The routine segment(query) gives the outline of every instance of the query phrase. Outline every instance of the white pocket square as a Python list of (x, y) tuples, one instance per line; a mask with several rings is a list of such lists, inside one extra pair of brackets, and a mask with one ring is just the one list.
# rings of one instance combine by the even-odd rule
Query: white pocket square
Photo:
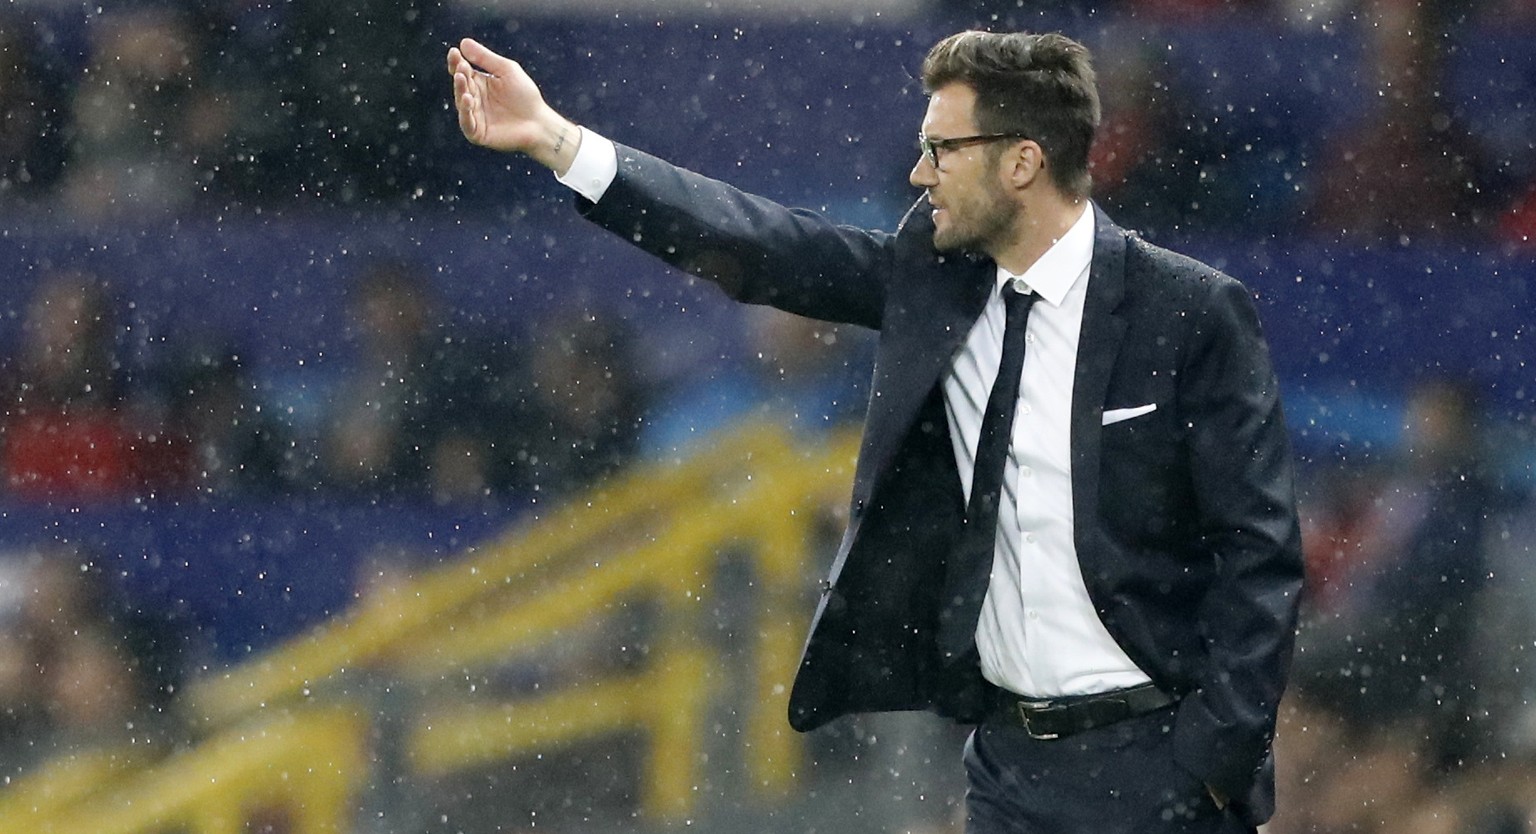
[(1105, 410), (1102, 416), (1102, 425), (1106, 426), (1150, 413), (1156, 410), (1158, 406), (1154, 403), (1135, 407)]

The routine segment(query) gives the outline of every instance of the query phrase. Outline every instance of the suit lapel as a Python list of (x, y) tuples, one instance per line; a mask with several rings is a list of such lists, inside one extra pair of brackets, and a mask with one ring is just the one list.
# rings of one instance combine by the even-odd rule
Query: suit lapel
[[(829, 583), (836, 584), (862, 525), (866, 506), (890, 472), (898, 452), (910, 434), (913, 422), (985, 306), (996, 267), (988, 258), (968, 255), (938, 255), (929, 248), (923, 271), (895, 303), (888, 305), (873, 375), (871, 395), (855, 476), (852, 517), (829, 573)], [(815, 616), (819, 619), (828, 600), (824, 595)], [(957, 479), (954, 485), (958, 499), (960, 485)]]
[(875, 371), (870, 411), (866, 426), (868, 445), (860, 459), (866, 466), (868, 492), (857, 497), (866, 499), (880, 476), (886, 472), (911, 426), (912, 420), (959, 350), (986, 303), (996, 267), (988, 258), (969, 255), (936, 255), (906, 298), (887, 313), (890, 318), (885, 324), (891, 337), (878, 358)]
[(1071, 417), (1072, 474), (1074, 514), (1077, 520), (1075, 536), (1080, 559), (1096, 550), (1086, 537), (1096, 528), (1102, 429), (1102, 415), (1112, 374), (1128, 323), (1118, 310), (1125, 296), (1125, 233), (1095, 205), (1095, 243), (1078, 350)]

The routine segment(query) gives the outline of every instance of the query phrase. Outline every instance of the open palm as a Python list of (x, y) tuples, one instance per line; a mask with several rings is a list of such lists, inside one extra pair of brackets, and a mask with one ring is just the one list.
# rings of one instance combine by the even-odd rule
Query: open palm
[(453, 77), (454, 95), (460, 128), (467, 139), (475, 144), (498, 150), (529, 152), (545, 137), (551, 120), (559, 118), (545, 102), (535, 83), (517, 62), (496, 53), (472, 39), (464, 39), (459, 46), (450, 49), (447, 58), (448, 70)]

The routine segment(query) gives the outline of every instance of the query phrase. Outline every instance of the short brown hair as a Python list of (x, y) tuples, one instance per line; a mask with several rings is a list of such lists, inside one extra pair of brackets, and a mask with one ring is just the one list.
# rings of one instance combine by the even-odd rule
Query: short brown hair
[(1048, 161), (1047, 172), (1055, 186), (1066, 194), (1087, 197), (1092, 187), (1087, 158), (1102, 114), (1089, 49), (1061, 34), (993, 33), (973, 30), (950, 35), (931, 48), (922, 66), (923, 83), (928, 94), (953, 83), (965, 84), (976, 93), (975, 119), (979, 130), (986, 133), (1022, 133), (1040, 144)]

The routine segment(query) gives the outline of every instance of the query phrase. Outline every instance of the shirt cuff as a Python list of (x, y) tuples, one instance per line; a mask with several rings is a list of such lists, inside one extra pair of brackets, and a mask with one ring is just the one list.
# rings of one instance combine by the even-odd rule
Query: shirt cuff
[(593, 203), (598, 202), (617, 175), (617, 151), (612, 141), (584, 127), (578, 127), (581, 132), (579, 145), (572, 163), (564, 175), (557, 175), (557, 180)]

